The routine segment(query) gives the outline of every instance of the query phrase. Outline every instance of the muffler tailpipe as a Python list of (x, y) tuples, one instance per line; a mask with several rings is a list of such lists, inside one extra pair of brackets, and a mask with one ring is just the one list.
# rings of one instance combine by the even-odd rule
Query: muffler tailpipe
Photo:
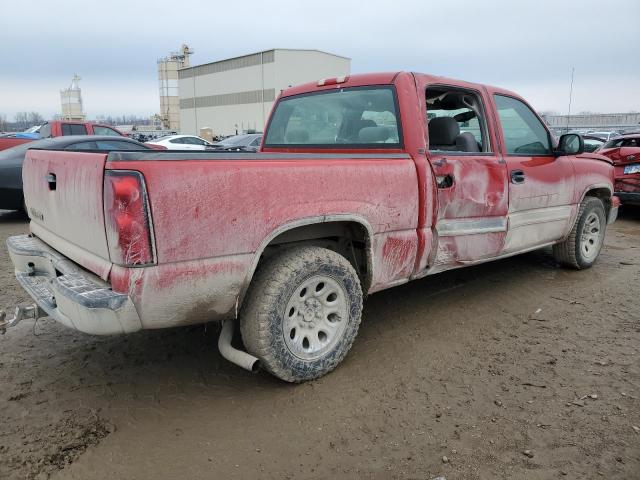
[(226, 320), (223, 323), (218, 342), (218, 347), (221, 354), (225, 359), (251, 372), (257, 372), (259, 367), (259, 359), (244, 351), (239, 350), (233, 347), (231, 344), (235, 328), (235, 320)]

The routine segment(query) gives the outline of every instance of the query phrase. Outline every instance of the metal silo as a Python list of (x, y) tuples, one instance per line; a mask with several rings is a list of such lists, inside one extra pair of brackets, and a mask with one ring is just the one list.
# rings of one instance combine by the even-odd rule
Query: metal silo
[(158, 67), (159, 90), (160, 100), (160, 115), (164, 128), (176, 131), (180, 131), (180, 112), (178, 86), (178, 70), (189, 66), (189, 55), (193, 53), (186, 44), (182, 44), (180, 52), (173, 52), (169, 56), (158, 59), (157, 63)]
[(81, 78), (77, 75), (74, 75), (72, 82), (69, 88), (60, 91), (62, 112), (61, 118), (66, 120), (85, 121), (85, 116), (83, 109), (81, 90), (78, 83)]

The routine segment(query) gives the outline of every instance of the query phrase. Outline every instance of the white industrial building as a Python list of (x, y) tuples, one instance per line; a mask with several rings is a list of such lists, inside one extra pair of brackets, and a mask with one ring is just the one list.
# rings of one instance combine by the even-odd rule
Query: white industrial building
[(349, 75), (351, 62), (349, 58), (315, 50), (283, 49), (273, 49), (248, 55), (186, 68), (178, 70), (178, 86), (180, 101), (180, 131), (186, 134), (199, 134), (201, 129), (209, 128), (214, 135), (228, 135), (245, 132), (249, 130), (262, 131), (274, 102), (281, 90), (291, 86), (321, 79)]

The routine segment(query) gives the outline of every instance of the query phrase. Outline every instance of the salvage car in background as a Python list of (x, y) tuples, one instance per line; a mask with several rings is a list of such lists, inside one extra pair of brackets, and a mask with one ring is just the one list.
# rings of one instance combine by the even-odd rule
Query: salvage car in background
[(606, 140), (600, 137), (591, 135), (583, 135), (584, 147), (584, 152), (594, 152), (600, 148), (600, 147), (606, 143)]
[(150, 141), (146, 142), (147, 144), (160, 145), (169, 150), (204, 150), (212, 147), (212, 144), (206, 140), (200, 137), (191, 135), (169, 135)]
[(607, 141), (611, 140), (620, 136), (620, 133), (616, 131), (588, 131), (584, 134), (594, 137), (597, 137), (603, 139), (601, 140)]
[(125, 137), (115, 139), (113, 135), (105, 136), (93, 136), (80, 135), (53, 138), (33, 141), (4, 150), (0, 152), (0, 209), (13, 210), (23, 209), (22, 167), (27, 151), (32, 148), (41, 148), (53, 150), (82, 151), (100, 151), (123, 150), (133, 151), (140, 150), (154, 150), (155, 148)]
[[(21, 318), (48, 315), (67, 326), (88, 333), (105, 335), (223, 320), (219, 346), (222, 356), (251, 371), (258, 364), (284, 381), (299, 382), (320, 377), (335, 368), (345, 357), (358, 333), (364, 296), (422, 277), (550, 246), (557, 261), (576, 270), (592, 267), (603, 245), (607, 223), (616, 220), (619, 201), (613, 194), (613, 165), (605, 156), (584, 153), (580, 135), (563, 135), (555, 148), (545, 123), (521, 97), (507, 90), (429, 75), (401, 72), (333, 78), (284, 90), (274, 106), (260, 153), (226, 152), (131, 152), (91, 153), (29, 150), (24, 165), (25, 198), (29, 210), (31, 235), (12, 236), (7, 243), (17, 279), (36, 303), (20, 307), (0, 327), (14, 326)], [(238, 317), (246, 353), (232, 346), (231, 340)]]
[(629, 204), (640, 205), (640, 134), (630, 134), (621, 136), (607, 142), (596, 152), (609, 158), (613, 161), (615, 168), (615, 195), (619, 197), (622, 203)]
[(262, 133), (257, 134), (244, 134), (232, 136), (213, 144), (213, 149), (224, 151), (237, 151), (256, 152), (260, 147), (262, 139)]

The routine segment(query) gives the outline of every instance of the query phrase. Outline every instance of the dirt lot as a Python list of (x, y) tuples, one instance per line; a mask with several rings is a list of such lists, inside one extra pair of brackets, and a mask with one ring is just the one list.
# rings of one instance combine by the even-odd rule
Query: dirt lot
[[(0, 338), (0, 478), (144, 479), (325, 478), (431, 479), (441, 474), (447, 478), (518, 479), (579, 478), (640, 479), (640, 210), (629, 210), (608, 232), (605, 249), (596, 268), (581, 272), (559, 269), (547, 251), (439, 275), (371, 296), (367, 302), (359, 337), (344, 364), (322, 380), (299, 386), (286, 385), (263, 373), (252, 375), (224, 361), (215, 349), (218, 326), (140, 333), (124, 337), (98, 338), (71, 331), (48, 319), (21, 324)], [(5, 248), (0, 248), (0, 289), (4, 308), (27, 299), (14, 280)], [(26, 222), (16, 214), (0, 212), (0, 237), (26, 231)]]

